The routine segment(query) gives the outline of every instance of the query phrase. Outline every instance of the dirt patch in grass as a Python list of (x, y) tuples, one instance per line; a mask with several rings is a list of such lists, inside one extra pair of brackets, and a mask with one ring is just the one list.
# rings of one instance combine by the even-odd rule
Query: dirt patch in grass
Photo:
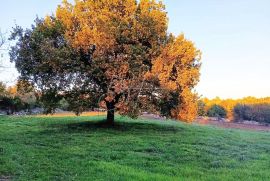
[(251, 124), (241, 123), (229, 122), (215, 121), (205, 118), (203, 119), (202, 118), (195, 120), (194, 124), (207, 125), (213, 125), (218, 127), (227, 128), (243, 129), (246, 130), (263, 131), (270, 131), (270, 126), (266, 125), (259, 125)]
[[(76, 116), (75, 113), (71, 112), (59, 112), (57, 113), (56, 113), (52, 115), (37, 115), (37, 117), (72, 117)], [(79, 116), (102, 116), (106, 115), (106, 112), (84, 112)]]
[[(220, 121), (207, 118), (198, 118), (192, 123), (196, 124), (205, 125), (213, 125), (218, 127), (227, 128), (242, 129), (246, 130), (263, 131), (269, 131), (270, 133), (270, 126), (268, 125), (256, 124), (240, 123), (224, 121), (226, 119), (224, 119)], [(147, 119), (166, 120), (162, 117), (157, 116), (159, 115), (149, 114), (143, 114), (141, 117), (145, 119), (145, 118)]]
[(1, 176), (0, 174), (0, 181), (11, 181), (12, 179), (12, 177), (10, 176)]

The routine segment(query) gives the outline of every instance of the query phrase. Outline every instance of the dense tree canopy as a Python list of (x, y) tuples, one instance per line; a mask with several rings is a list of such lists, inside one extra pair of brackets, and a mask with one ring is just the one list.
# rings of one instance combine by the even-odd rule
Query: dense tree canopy
[[(17, 68), (21, 74), (21, 78), (32, 82), (41, 91), (47, 106), (48, 113), (53, 111), (57, 103), (64, 97), (72, 106), (72, 110), (79, 113), (92, 106), (102, 106), (108, 110), (107, 118), (108, 122), (113, 123), (115, 110), (122, 114), (134, 117), (138, 116), (142, 110), (147, 110), (163, 112), (167, 116), (187, 121), (191, 121), (196, 114), (196, 95), (192, 92), (199, 80), (200, 58), (200, 52), (194, 47), (193, 43), (185, 39), (183, 35), (176, 37), (168, 33), (168, 18), (163, 4), (154, 0), (102, 0), (98, 1), (90, 0), (78, 0), (73, 4), (63, 1), (56, 11), (55, 16), (47, 17), (43, 20), (36, 20), (36, 24), (30, 29), (24, 30), (18, 26), (14, 29), (11, 39), (18, 40), (16, 45), (11, 50), (11, 60), (15, 62)], [(166, 111), (160, 109), (167, 106)]]

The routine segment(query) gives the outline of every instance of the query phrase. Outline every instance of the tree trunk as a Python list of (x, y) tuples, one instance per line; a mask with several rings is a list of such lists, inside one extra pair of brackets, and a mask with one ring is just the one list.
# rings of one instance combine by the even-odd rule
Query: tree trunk
[(110, 125), (114, 125), (114, 118), (115, 108), (115, 104), (114, 103), (108, 102), (107, 105), (107, 123)]

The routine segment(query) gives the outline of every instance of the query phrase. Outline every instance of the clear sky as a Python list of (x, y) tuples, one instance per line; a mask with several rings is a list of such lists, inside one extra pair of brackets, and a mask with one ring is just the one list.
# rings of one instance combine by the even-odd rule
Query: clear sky
[[(270, 13), (269, 9), (270, 5), (270, 0), (203, 0), (164, 0), (170, 20), (169, 27), (170, 32), (177, 34), (184, 33), (188, 39), (194, 41), (196, 45), (203, 53), (202, 62), (203, 62), (201, 80), (196, 89), (198, 93), (204, 96), (212, 98), (218, 96), (225, 98), (237, 98), (247, 96), (254, 96), (261, 97), (270, 96), (270, 60), (269, 56), (270, 50)], [(0, 18), (0, 27), (2, 31), (9, 31), (15, 23), (24, 27), (29, 27), (37, 15), (42, 17), (53, 12), (61, 0), (9, 0), (1, 3)], [(0, 74), (0, 80), (7, 80), (12, 81), (16, 76), (14, 69), (8, 67), (5, 72)], [(2, 60), (7, 66), (8, 57), (4, 54)]]

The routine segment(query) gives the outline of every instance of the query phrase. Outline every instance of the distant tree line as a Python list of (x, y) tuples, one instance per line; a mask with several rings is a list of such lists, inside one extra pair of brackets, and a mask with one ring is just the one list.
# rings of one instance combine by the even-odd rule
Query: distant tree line
[(19, 80), (16, 84), (12, 86), (8, 86), (4, 83), (0, 81), (0, 112), (10, 115), (21, 112), (21, 113), (30, 114), (34, 114), (36, 113), (32, 112), (35, 108), (39, 109), (38, 113), (43, 113), (47, 114), (51, 112), (50, 107), (54, 107), (54, 109), (59, 109), (63, 111), (69, 111), (73, 110), (74, 105), (70, 104), (69, 103), (64, 97), (60, 95), (57, 97), (57, 101), (54, 100), (56, 99), (50, 99), (50, 96), (46, 97), (41, 96), (41, 92), (39, 90), (35, 89), (33, 85), (27, 81)]
[(243, 120), (255, 121), (259, 122), (270, 123), (270, 97), (262, 98), (248, 97), (240, 99), (221, 99), (217, 97), (218, 98), (210, 99), (205, 98), (198, 101), (198, 115), (201, 116), (215, 117), (226, 118), (230, 120), (240, 121)]
[(38, 106), (38, 102), (36, 98), (36, 93), (32, 86), (27, 82), (19, 81), (16, 84), (16, 85), (8, 87), (2, 82), (0, 82), (0, 110), (6, 112), (7, 115), (14, 114), (14, 113), (22, 110), (31, 111), (34, 107)]
[(270, 104), (263, 104), (251, 105), (239, 104), (235, 106), (234, 111), (234, 116), (235, 120), (240, 120), (238, 121), (245, 120), (249, 120), (256, 121), (262, 123), (270, 123)]

